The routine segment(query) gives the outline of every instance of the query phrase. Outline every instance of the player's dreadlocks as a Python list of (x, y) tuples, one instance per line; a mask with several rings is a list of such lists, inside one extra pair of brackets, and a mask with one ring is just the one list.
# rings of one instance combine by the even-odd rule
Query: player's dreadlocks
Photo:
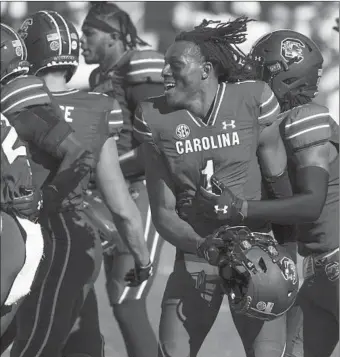
[[(191, 31), (187, 32), (182, 32), (176, 36), (175, 41), (188, 41), (197, 45), (200, 49), (200, 51), (205, 60), (212, 63), (218, 76), (222, 80), (234, 81), (243, 80), (254, 76), (249, 73), (253, 70), (247, 57), (237, 45), (246, 41), (247, 23), (253, 20), (243, 16), (234, 20), (223, 23), (219, 21), (205, 20)], [(208, 27), (213, 24), (218, 24), (214, 27)]]
[[(149, 46), (149, 44), (144, 41), (139, 37), (138, 37), (136, 28), (132, 22), (130, 16), (126, 12), (121, 9), (114, 3), (102, 2), (101, 1), (97, 2), (91, 2), (91, 6), (87, 16), (84, 22), (90, 26), (111, 34), (118, 33), (124, 45), (125, 49), (129, 48), (132, 49), (136, 47), (137, 45), (142, 46)], [(119, 26), (119, 30), (113, 26), (118, 22)]]

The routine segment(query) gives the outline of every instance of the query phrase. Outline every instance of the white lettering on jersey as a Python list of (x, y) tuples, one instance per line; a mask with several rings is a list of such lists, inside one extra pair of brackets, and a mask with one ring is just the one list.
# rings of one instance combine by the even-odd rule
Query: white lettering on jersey
[(175, 146), (176, 144), (176, 149), (177, 153), (181, 155), (184, 154), (203, 151), (213, 150), (226, 147), (238, 145), (240, 144), (240, 140), (237, 132), (233, 132), (231, 133), (226, 133), (218, 134), (217, 136), (213, 136), (176, 141)]
[(27, 155), (26, 147), (22, 145), (13, 150), (13, 148), (18, 138), (18, 135), (14, 127), (10, 125), (7, 118), (1, 113), (1, 121), (5, 122), (5, 125), (10, 128), (10, 129), (5, 138), (2, 138), (2, 144), (1, 142), (3, 152), (7, 158), (9, 164), (11, 164), (15, 161), (17, 157), (21, 156), (26, 157)]
[(71, 113), (74, 109), (74, 107), (70, 106), (65, 106), (59, 105), (61, 109), (64, 113), (64, 118), (66, 122), (72, 122), (73, 120), (74, 119), (70, 117)]

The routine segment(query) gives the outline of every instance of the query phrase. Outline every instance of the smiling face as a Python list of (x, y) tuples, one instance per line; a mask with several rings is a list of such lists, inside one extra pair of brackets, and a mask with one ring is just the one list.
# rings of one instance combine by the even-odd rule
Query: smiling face
[(187, 108), (189, 103), (196, 98), (198, 93), (201, 91), (204, 77), (204, 63), (198, 47), (194, 44), (187, 41), (179, 41), (172, 44), (168, 49), (165, 55), (165, 65), (162, 72), (164, 83), (165, 95), (168, 103), (171, 107), (179, 109), (183, 108)]

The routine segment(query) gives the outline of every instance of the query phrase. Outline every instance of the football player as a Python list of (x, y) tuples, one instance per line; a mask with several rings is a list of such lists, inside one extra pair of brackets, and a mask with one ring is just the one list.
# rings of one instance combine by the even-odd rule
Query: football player
[[(40, 211), (39, 219), (42, 229), (44, 244), (51, 248), (44, 252), (46, 264), (45, 269), (39, 269), (35, 278), (40, 283), (33, 287), (22, 303), (16, 315), (17, 333), (10, 356), (19, 356), (35, 357), (39, 355), (59, 356), (68, 333), (72, 326), (82, 300), (82, 288), (99, 274), (100, 261), (94, 257), (101, 255), (100, 246), (95, 229), (86, 222), (82, 209), (83, 205), (83, 187), (87, 187), (90, 173), (96, 162), (91, 152), (84, 149), (76, 139), (69, 124), (62, 120), (62, 114), (43, 81), (36, 77), (23, 75), (22, 67), (27, 67), (27, 52), (24, 42), (16, 32), (8, 26), (1, 23), (1, 110), (28, 148), (29, 157), (33, 176), (33, 186), (43, 191), (43, 207)], [(12, 148), (11, 155), (19, 154), (18, 150)], [(8, 149), (14, 143), (10, 140)]]
[[(317, 94), (322, 70), (323, 57), (315, 43), (310, 39), (298, 32), (287, 30), (278, 30), (263, 36), (253, 46), (251, 54), (261, 62), (261, 78), (269, 83), (280, 103), (281, 113), (279, 117), (281, 132), (288, 154), (288, 167), (294, 191), (294, 196), (281, 200), (259, 202), (250, 200), (244, 201), (240, 200), (227, 190), (214, 200), (214, 204), (224, 204), (230, 207), (243, 207), (241, 211), (243, 216), (282, 224), (298, 223), (298, 253), (304, 257), (304, 282), (299, 293), (299, 303), (303, 312), (303, 345), (295, 340), (302, 341), (295, 336), (288, 342), (288, 356), (299, 356), (304, 353), (304, 357), (330, 356), (338, 342), (339, 316), (339, 154), (339, 137), (338, 125), (332, 118), (327, 108), (312, 101)], [(237, 216), (239, 210), (231, 208), (229, 218)], [(301, 336), (299, 325), (293, 327)]]
[[(34, 282), (34, 277), (43, 256), (44, 246), (40, 225), (35, 222), (39, 210), (40, 194), (39, 190), (34, 189), (32, 179), (32, 172), (27, 158), (26, 147), (18, 138), (16, 131), (9, 123), (7, 118), (1, 113), (1, 209), (0, 224), (1, 248), (1, 350), (5, 349), (13, 339), (3, 335), (13, 335), (7, 330), (24, 297), (29, 293)], [(23, 67), (23, 72), (28, 72), (28, 65)], [(45, 254), (47, 250), (45, 246)]]
[[(56, 12), (50, 11), (39, 11), (28, 18), (26, 22), (32, 21), (25, 31), (19, 33), (24, 39), (27, 49), (32, 73), (43, 79), (64, 114), (64, 119), (75, 129), (75, 137), (86, 147), (90, 148), (98, 160), (96, 171), (96, 181), (118, 229), (132, 254), (136, 263), (135, 275), (130, 283), (138, 285), (148, 278), (151, 273), (150, 259), (143, 235), (143, 228), (140, 213), (130, 195), (122, 175), (119, 164), (115, 137), (118, 133), (123, 122), (120, 108), (118, 102), (104, 94), (91, 92), (84, 92), (74, 89), (68, 89), (67, 82), (71, 79), (77, 68), (79, 60), (79, 38), (76, 30), (72, 23)], [(82, 343), (72, 347), (72, 336), (70, 337), (64, 351), (68, 354), (81, 352), (90, 356), (99, 356), (103, 348), (100, 343), (93, 342), (92, 334), (88, 332), (89, 338), (83, 338)], [(96, 322), (81, 320), (80, 326), (84, 329), (99, 325), (97, 315)], [(77, 330), (76, 335), (79, 340), (81, 331)], [(84, 316), (95, 316), (86, 311)], [(92, 296), (88, 299), (95, 303), (95, 300)], [(94, 305), (91, 309), (98, 309)], [(58, 52), (54, 49), (58, 46)], [(25, 22), (22, 27), (26, 28)]]
[[(134, 139), (132, 128), (133, 117), (136, 106), (139, 101), (150, 96), (163, 94), (163, 81), (161, 77), (161, 73), (164, 62), (163, 56), (152, 50), (139, 50), (138, 47), (148, 45), (139, 38), (135, 27), (128, 14), (113, 3), (98, 2), (90, 8), (82, 27), (83, 34), (81, 41), (82, 54), (87, 64), (100, 64), (90, 75), (90, 87), (92, 91), (104, 93), (118, 100), (123, 112), (124, 123), (117, 142), (118, 153), (122, 171), (130, 191), (142, 215), (144, 226), (144, 234), (156, 271), (162, 242), (152, 223), (147, 192), (144, 182), (144, 174), (143, 161), (137, 148), (138, 142)], [(125, 275), (133, 266), (133, 260), (125, 245), (119, 244), (113, 254), (104, 254), (104, 261), (106, 276), (106, 285), (110, 303), (124, 338), (129, 357), (144, 357), (154, 356), (157, 352), (157, 341), (148, 317), (146, 307), (146, 298), (153, 281), (152, 278), (137, 288), (126, 287), (124, 280)]]
[[(261, 172), (258, 160), (258, 154), (264, 174), (274, 177), (282, 172), (286, 164), (286, 155), (276, 122), (279, 111), (279, 104), (269, 86), (265, 82), (244, 80), (248, 75), (239, 64), (244, 57), (236, 45), (245, 41), (248, 18), (243, 17), (231, 22), (217, 24), (204, 20), (202, 24), (191, 31), (180, 33), (166, 52), (163, 72), (165, 95), (143, 101), (136, 111), (134, 126), (135, 135), (142, 141), (146, 167), (146, 178), (154, 223), (161, 236), (177, 248), (174, 270), (168, 281), (163, 298), (159, 335), (160, 341), (159, 356), (197, 356), (203, 342), (214, 322), (219, 311), (223, 298), (216, 266), (216, 254), (211, 254), (209, 237), (221, 224), (216, 220), (205, 219), (204, 215), (198, 215), (191, 203), (200, 185), (208, 192), (212, 190), (211, 179), (213, 173), (236, 193), (244, 197), (261, 197)], [(286, 326), (285, 316), (268, 322), (263, 321), (231, 312), (248, 357), (281, 357), (285, 347)], [(255, 221), (247, 221), (247, 225), (253, 230), (268, 232), (271, 228)], [(275, 138), (266, 134), (273, 125), (277, 133)], [(223, 214), (227, 208), (223, 206), (216, 206), (216, 212)], [(286, 181), (288, 194), (291, 185)]]

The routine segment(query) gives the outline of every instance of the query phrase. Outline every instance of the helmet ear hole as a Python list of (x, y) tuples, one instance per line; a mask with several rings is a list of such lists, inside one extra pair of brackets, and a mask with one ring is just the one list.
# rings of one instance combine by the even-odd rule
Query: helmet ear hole
[(261, 257), (258, 263), (258, 264), (264, 273), (266, 273), (268, 269), (267, 268), (266, 264), (263, 258)]
[(299, 79), (295, 77), (291, 77), (293, 78), (288, 78), (283, 80), (284, 83), (288, 85), (292, 84), (293, 83)]

